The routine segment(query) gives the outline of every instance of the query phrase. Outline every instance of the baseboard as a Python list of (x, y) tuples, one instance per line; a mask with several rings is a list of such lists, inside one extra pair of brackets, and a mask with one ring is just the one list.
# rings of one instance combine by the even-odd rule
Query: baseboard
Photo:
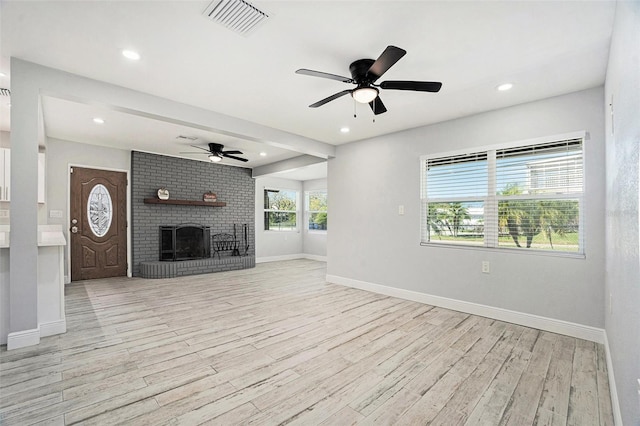
[(266, 257), (256, 258), (256, 263), (265, 263), (270, 262), (291, 260), (300, 259), (306, 259), (313, 260), (322, 261), (326, 262), (327, 260), (326, 256), (322, 256), (302, 253), (285, 255), (275, 256), (270, 256)]
[(33, 329), (9, 333), (7, 339), (7, 350), (11, 350), (39, 344), (40, 340), (40, 332), (39, 328), (35, 328), (37, 329)]
[(303, 258), (311, 260), (319, 261), (323, 262), (327, 262), (327, 257), (318, 255), (308, 254), (304, 253), (306, 254), (303, 254)]
[(282, 261), (298, 259), (302, 259), (304, 255), (302, 254), (291, 254), (287, 255), (271, 256), (266, 257), (256, 258), (256, 263), (265, 263), (269, 262)]
[(607, 334), (605, 329), (604, 334), (604, 342), (603, 344), (605, 351), (607, 367), (608, 377), (610, 392), (612, 408), (614, 419), (614, 424), (619, 426), (623, 426), (622, 418), (615, 379), (610, 349)]
[(604, 330), (597, 328), (560, 320), (479, 304), (397, 288), (327, 274), (326, 280), (332, 283), (360, 289), (386, 295), (454, 310), (538, 329), (604, 344)]
[(40, 338), (44, 337), (60, 334), (66, 333), (66, 318), (61, 320), (53, 321), (39, 324), (40, 334)]

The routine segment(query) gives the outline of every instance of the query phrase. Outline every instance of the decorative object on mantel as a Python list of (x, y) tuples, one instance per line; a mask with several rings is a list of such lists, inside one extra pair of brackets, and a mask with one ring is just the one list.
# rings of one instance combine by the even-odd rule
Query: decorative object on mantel
[(168, 200), (169, 198), (169, 192), (167, 188), (161, 187), (163, 188), (158, 189), (157, 194), (159, 199), (162, 200)]
[(207, 192), (203, 194), (203, 201), (206, 202), (215, 202), (217, 201), (217, 197), (215, 193), (211, 192)]

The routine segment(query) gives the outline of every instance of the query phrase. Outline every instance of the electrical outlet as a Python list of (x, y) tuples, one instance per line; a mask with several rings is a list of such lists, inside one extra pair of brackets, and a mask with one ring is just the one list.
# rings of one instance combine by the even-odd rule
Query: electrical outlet
[(10, 211), (8, 210), (0, 210), (0, 218), (9, 218), (10, 214)]
[(405, 209), (404, 205), (399, 205), (398, 208), (398, 214), (400, 215), (404, 215), (405, 213)]
[(490, 262), (488, 261), (483, 261), (482, 264), (482, 273), (489, 274), (490, 272)]
[(62, 218), (63, 216), (63, 211), (61, 210), (50, 210), (49, 213), (49, 217), (52, 218)]

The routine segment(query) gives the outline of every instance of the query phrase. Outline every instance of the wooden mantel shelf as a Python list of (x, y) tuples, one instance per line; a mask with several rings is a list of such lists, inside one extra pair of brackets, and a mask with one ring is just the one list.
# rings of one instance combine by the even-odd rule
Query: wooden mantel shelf
[(178, 205), (200, 206), (215, 207), (225, 207), (227, 203), (225, 202), (209, 202), (193, 200), (179, 200), (173, 199), (163, 200), (156, 198), (146, 198), (143, 200), (145, 204), (155, 204)]

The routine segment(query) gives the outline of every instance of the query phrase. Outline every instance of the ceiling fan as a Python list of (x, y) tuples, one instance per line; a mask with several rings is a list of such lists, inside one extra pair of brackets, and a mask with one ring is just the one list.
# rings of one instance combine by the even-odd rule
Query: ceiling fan
[(248, 162), (248, 159), (240, 157), (235, 156), (234, 154), (243, 154), (242, 152), (237, 150), (223, 151), (225, 145), (214, 143), (208, 143), (208, 149), (195, 145), (190, 145), (193, 147), (201, 150), (206, 152), (179, 152), (182, 154), (207, 154), (210, 161), (214, 162), (218, 162), (222, 161), (223, 156), (224, 157), (244, 162)]
[(442, 86), (442, 82), (406, 81), (384, 81), (379, 84), (374, 84), (387, 70), (406, 54), (406, 50), (390, 45), (383, 52), (377, 60), (369, 59), (362, 59), (354, 61), (349, 67), (351, 78), (323, 72), (306, 69), (300, 69), (295, 72), (299, 74), (335, 80), (356, 85), (355, 89), (341, 91), (310, 105), (311, 108), (316, 108), (345, 95), (350, 93), (355, 101), (369, 104), (375, 115), (381, 114), (388, 111), (379, 96), (379, 89), (401, 90), (431, 92), (438, 92)]

